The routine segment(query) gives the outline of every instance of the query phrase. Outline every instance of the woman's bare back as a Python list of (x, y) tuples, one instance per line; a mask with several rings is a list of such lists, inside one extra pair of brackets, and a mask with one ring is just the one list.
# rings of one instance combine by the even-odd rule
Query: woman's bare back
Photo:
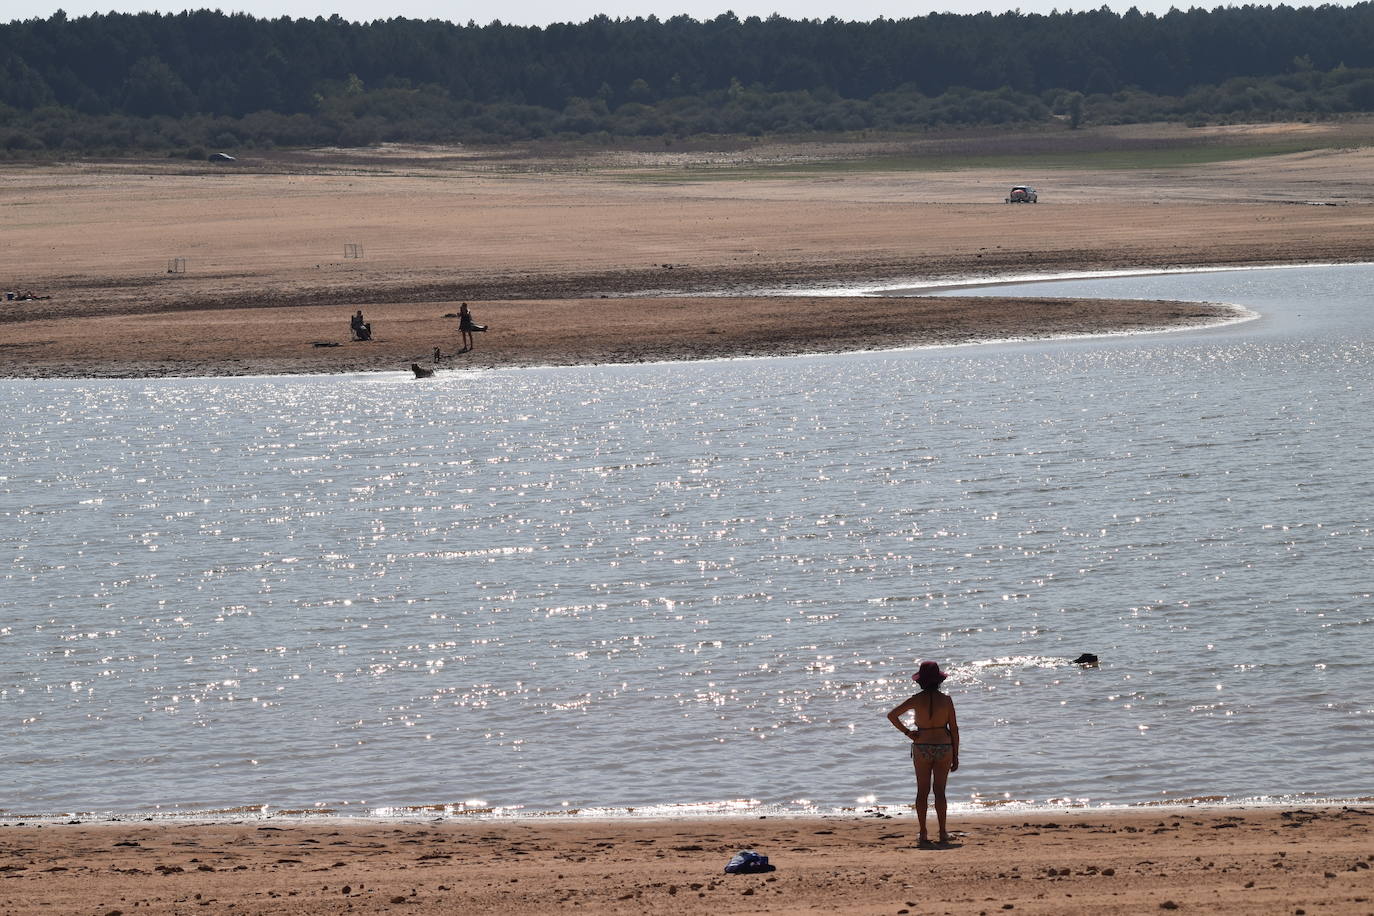
[(949, 743), (948, 726), (950, 722), (953, 703), (950, 697), (934, 689), (911, 697), (908, 702), (913, 712), (918, 733), (913, 740), (918, 743)]

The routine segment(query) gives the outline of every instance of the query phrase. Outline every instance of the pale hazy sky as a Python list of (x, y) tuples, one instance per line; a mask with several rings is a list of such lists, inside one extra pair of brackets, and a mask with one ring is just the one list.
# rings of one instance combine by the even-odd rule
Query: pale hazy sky
[[(398, 17), (484, 23), (494, 20), (521, 25), (543, 25), (553, 22), (581, 22), (601, 12), (614, 18), (654, 15), (665, 18), (684, 13), (698, 19), (709, 19), (729, 9), (739, 16), (779, 14), (791, 19), (837, 17), (849, 20), (870, 20), (878, 17), (903, 18), (937, 12), (964, 13), (1018, 9), (1024, 12), (1099, 8), (1102, 1), (1029, 0), (1014, 2), (991, 0), (771, 0), (551, 0), (389, 0), (233, 0), (227, 3), (151, 3), (138, 0), (76, 0), (70, 3), (51, 0), (7, 0), (0, 9), (0, 21), (48, 17), (59, 7), (72, 17), (94, 13), (150, 11), (175, 12), (186, 9), (213, 8), (271, 18), (328, 16), (335, 13), (355, 22)], [(1120, 12), (1135, 4), (1141, 11), (1162, 13), (1173, 7), (1233, 5), (1212, 0), (1137, 0), (1111, 0), (1106, 5)], [(1291, 6), (1313, 5), (1312, 0), (1289, 1)]]

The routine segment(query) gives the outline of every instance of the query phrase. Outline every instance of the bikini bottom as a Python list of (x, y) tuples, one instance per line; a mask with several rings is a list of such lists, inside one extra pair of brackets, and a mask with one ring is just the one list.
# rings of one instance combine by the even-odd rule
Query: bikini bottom
[(912, 750), (913, 762), (918, 758), (934, 764), (952, 753), (952, 744), (932, 744), (912, 743)]

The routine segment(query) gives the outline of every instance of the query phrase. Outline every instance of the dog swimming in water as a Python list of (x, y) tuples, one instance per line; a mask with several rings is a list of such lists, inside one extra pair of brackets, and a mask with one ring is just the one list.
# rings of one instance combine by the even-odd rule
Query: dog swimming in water
[(435, 374), (434, 370), (422, 368), (416, 363), (412, 363), (411, 369), (416, 379), (431, 378)]

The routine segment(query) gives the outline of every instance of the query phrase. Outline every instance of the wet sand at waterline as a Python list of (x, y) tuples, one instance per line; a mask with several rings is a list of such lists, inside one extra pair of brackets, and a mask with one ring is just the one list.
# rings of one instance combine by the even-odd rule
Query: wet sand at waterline
[[(0, 290), (30, 290), (50, 300), (0, 303), (0, 375), (254, 374), (400, 368), (458, 348), (456, 321), (442, 318), (466, 299), (492, 331), (478, 337), (474, 358), (439, 366), (559, 364), (825, 351), (1161, 327), (1205, 318), (1197, 308), (1076, 304), (1076, 311), (1024, 301), (959, 305), (747, 297), (756, 290), (1066, 271), (1365, 260), (1374, 252), (1374, 209), (1365, 199), (1374, 149), (1357, 147), (1163, 169), (1062, 169), (1008, 177), (1004, 169), (886, 170), (879, 166), (816, 173), (786, 170), (823, 147), (760, 147), (741, 153), (559, 157), (449, 149), (263, 154), (230, 167), (174, 160), (5, 166), (0, 172), (5, 254)], [(346, 319), (360, 307), (376, 325), (376, 342), (349, 345)], [(1039, 205), (1003, 205), (1008, 181), (1030, 181), (1041, 189)], [(703, 293), (731, 294), (731, 300), (684, 302)]]
[[(1286, 913), (1367, 914), (1374, 910), (1370, 808), (1161, 809), (1102, 812), (1011, 814), (951, 819), (954, 842), (944, 848), (919, 848), (911, 815), (850, 817), (480, 821), (454, 820), (378, 822), (272, 819), (235, 823), (143, 822), (19, 825), (0, 827), (0, 909), (6, 912), (307, 914), (347, 912), (468, 913), (510, 914), (555, 912), (700, 914), (837, 912), (867, 914), (1131, 914), (1175, 911), (1216, 914)], [(732, 877), (721, 872), (732, 853), (747, 847), (769, 856), (776, 872)]]

